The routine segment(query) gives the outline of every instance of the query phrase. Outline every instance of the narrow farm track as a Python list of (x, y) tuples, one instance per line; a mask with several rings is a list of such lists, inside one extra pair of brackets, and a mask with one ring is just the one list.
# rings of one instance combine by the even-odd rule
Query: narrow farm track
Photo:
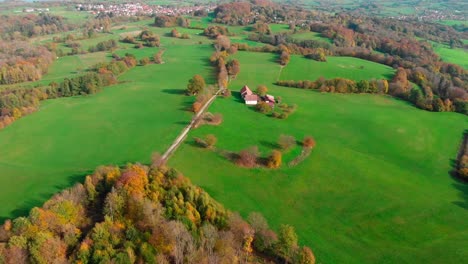
[(179, 135), (163, 155), (161, 159), (162, 159), (162, 161), (166, 162), (172, 153), (174, 153), (177, 148), (178, 148), (192, 128), (197, 119), (201, 116), (212, 103), (223, 89), (220, 89), (208, 100), (200, 110), (192, 119), (190, 123), (183, 129)]

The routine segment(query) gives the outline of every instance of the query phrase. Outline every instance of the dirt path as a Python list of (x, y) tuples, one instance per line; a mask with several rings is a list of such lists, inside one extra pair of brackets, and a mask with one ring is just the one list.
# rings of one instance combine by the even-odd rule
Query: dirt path
[(161, 159), (165, 162), (167, 161), (171, 154), (175, 152), (175, 151), (180, 145), (183, 141), (189, 132), (192, 128), (196, 120), (200, 117), (216, 98), (223, 90), (221, 89), (216, 92), (216, 94), (211, 97), (204, 105), (200, 110), (192, 119), (190, 123), (183, 129), (179, 135), (172, 144), (163, 155)]

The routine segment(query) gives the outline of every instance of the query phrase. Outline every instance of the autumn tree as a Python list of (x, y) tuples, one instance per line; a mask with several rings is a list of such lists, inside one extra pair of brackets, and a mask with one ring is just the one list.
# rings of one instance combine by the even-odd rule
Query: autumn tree
[(200, 75), (196, 74), (198, 75), (194, 75), (192, 79), (190, 79), (188, 84), (187, 87), (187, 93), (191, 95), (195, 95), (201, 92), (205, 88), (206, 84), (204, 78)]
[(257, 94), (261, 96), (265, 96), (267, 94), (268, 90), (268, 88), (264, 85), (259, 85), (256, 90)]
[(303, 246), (299, 251), (297, 255), (297, 260), (296, 258), (295, 263), (302, 264), (315, 264), (316, 262), (315, 257), (311, 249), (305, 246)]
[(239, 157), (237, 162), (240, 166), (249, 167), (253, 167), (257, 165), (257, 160), (259, 156), (259, 151), (257, 146), (254, 146), (243, 150), (238, 153)]
[(181, 37), (180, 36), (180, 33), (176, 30), (178, 29), (176, 29), (175, 28), (171, 30), (171, 36), (177, 38)]
[(260, 102), (255, 106), (257, 111), (264, 114), (270, 113), (273, 109), (271, 105), (263, 101)]
[(281, 152), (277, 150), (273, 150), (271, 154), (268, 158), (267, 163), (267, 167), (270, 168), (278, 168), (281, 166), (282, 160), (282, 156)]
[(162, 56), (164, 52), (164, 50), (159, 50), (158, 53), (156, 53), (153, 57), (154, 63), (158, 64), (162, 64), (163, 63)]
[(229, 74), (230, 78), (235, 79), (239, 73), (240, 71), (240, 62), (236, 59), (232, 60), (230, 60), (227, 65), (227, 70)]
[(294, 137), (293, 136), (285, 135), (281, 134), (278, 140), (278, 144), (283, 151), (289, 150), (292, 147), (296, 144), (296, 141)]
[(198, 113), (201, 109), (203, 105), (202, 104), (202, 103), (197, 101), (193, 103), (192, 106), (192, 110), (194, 113)]
[(217, 35), (215, 42), (214, 41), (214, 46), (217, 52), (218, 51), (224, 51), (228, 50), (231, 45), (231, 43), (229, 37), (223, 35), (219, 35), (218, 37)]
[(315, 147), (316, 143), (314, 138), (310, 136), (306, 136), (303, 141), (303, 145), (305, 148), (309, 148), (311, 149)]

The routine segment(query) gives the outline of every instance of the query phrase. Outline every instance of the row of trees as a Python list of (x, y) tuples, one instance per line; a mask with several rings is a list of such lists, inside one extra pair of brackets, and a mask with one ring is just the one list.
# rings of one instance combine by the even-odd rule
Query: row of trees
[(322, 91), (320, 92), (343, 93), (378, 93), (385, 94), (389, 92), (389, 85), (388, 81), (384, 79), (380, 80), (363, 80), (357, 81), (341, 78), (327, 79), (320, 77), (315, 81), (311, 81), (307, 80), (303, 81), (283, 80), (277, 81), (276, 85), (306, 89), (314, 89)]
[(79, 184), (56, 195), (39, 208), (33, 208), (28, 216), (6, 221), (0, 228), (0, 260), (5, 263), (63, 263), (67, 262), (88, 263), (261, 263), (275, 262), (307, 264), (316, 262), (311, 250), (306, 247), (299, 247), (297, 234), (289, 224), (280, 226), (278, 234), (272, 231), (264, 217), (258, 213), (251, 213), (246, 221), (237, 214), (229, 212), (201, 189), (191, 184), (189, 180), (176, 171), (161, 164), (159, 155), (153, 155), (153, 163), (150, 167), (139, 164), (129, 164), (123, 168), (108, 166), (99, 168), (91, 175), (87, 176), (83, 184)]
[(154, 22), (154, 26), (159, 27), (173, 27), (177, 26), (182, 27), (189, 27), (190, 23), (189, 19), (185, 18), (182, 16), (175, 16), (161, 15), (157, 15), (155, 18)]

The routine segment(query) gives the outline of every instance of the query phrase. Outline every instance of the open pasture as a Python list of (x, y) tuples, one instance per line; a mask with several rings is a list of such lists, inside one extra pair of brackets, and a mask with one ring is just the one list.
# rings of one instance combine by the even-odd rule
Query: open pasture
[[(456, 113), (433, 113), (420, 110), (402, 101), (386, 96), (362, 94), (326, 94), (293, 88), (277, 87), (272, 85), (281, 70), (273, 54), (240, 52), (234, 56), (241, 61), (241, 73), (230, 85), (234, 95), (230, 98), (218, 98), (210, 108), (210, 112), (223, 114), (224, 122), (218, 126), (203, 126), (191, 132), (186, 141), (170, 160), (169, 165), (177, 168), (227, 207), (246, 215), (252, 211), (260, 211), (276, 229), (282, 222), (292, 224), (300, 235), (300, 240), (314, 250), (319, 263), (460, 263), (468, 257), (468, 251), (465, 246), (468, 241), (468, 199), (468, 187), (450, 178), (451, 160), (455, 158), (462, 133), (468, 126), (467, 117)], [(263, 157), (271, 152), (281, 134), (291, 135), (300, 141), (307, 135), (312, 135), (318, 144), (308, 158), (296, 167), (284, 166), (277, 170), (240, 168), (220, 154), (221, 150), (236, 151), (257, 145)], [(258, 113), (245, 105), (236, 92), (246, 83), (254, 90), (258, 84), (267, 84), (270, 94), (282, 97), (283, 102), (298, 105), (297, 111), (285, 120), (278, 120)], [(217, 151), (202, 149), (195, 145), (192, 137), (202, 137), (212, 133), (218, 138)], [(373, 68), (367, 68), (366, 79), (386, 77), (390, 72), (372, 72)], [(289, 160), (294, 153), (286, 153), (284, 159)], [(309, 79), (298, 75), (297, 79)]]

